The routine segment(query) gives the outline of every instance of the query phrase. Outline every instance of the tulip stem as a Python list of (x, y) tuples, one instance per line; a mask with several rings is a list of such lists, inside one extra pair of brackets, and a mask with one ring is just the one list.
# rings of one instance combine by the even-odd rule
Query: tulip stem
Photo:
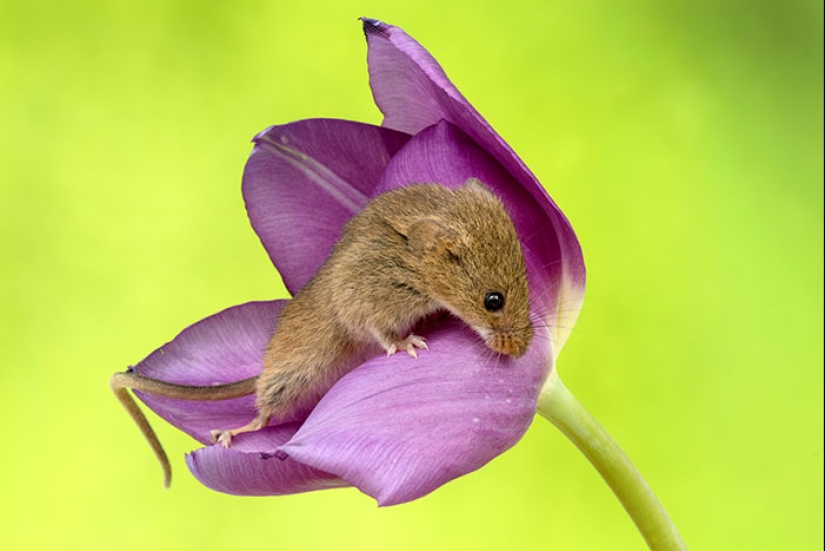
[(662, 506), (645, 481), (616, 443), (592, 415), (584, 408), (564, 385), (554, 368), (539, 398), (538, 412), (553, 424), (572, 441), (594, 466), (613, 491), (638, 528), (651, 550), (658, 551), (688, 549)]

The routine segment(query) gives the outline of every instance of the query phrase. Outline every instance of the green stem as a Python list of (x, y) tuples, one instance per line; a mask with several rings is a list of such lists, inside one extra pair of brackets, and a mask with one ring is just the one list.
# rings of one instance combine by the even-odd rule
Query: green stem
[(664, 509), (642, 477), (616, 443), (590, 413), (583, 407), (563, 384), (554, 369), (539, 398), (538, 412), (563, 432), (582, 452), (606, 481), (628, 513), (646, 541), (650, 549), (655, 551), (687, 549)]

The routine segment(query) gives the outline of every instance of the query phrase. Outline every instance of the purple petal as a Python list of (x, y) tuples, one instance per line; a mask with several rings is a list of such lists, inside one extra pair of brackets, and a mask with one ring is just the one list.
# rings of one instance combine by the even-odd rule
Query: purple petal
[(521, 359), (492, 355), (473, 332), (461, 323), (443, 321), (422, 333), (428, 338), (429, 350), (421, 352), (417, 360), (402, 354), (372, 359), (343, 377), (321, 401), (292, 439), (280, 449), (297, 461), (340, 477), (376, 499), (380, 505), (392, 505), (421, 497), (449, 481), (479, 468), (515, 444), (527, 429), (535, 412), (537, 398), (551, 361), (548, 346), (532, 346)]
[[(132, 369), (139, 374), (177, 384), (206, 386), (242, 380), (260, 374), (263, 352), (274, 330), (278, 315), (286, 300), (265, 302), (254, 302), (232, 307), (187, 327), (170, 342), (156, 350)], [(256, 414), (253, 395), (219, 402), (201, 402), (172, 399), (149, 394), (136, 392), (137, 396), (153, 411), (170, 423), (205, 444), (210, 441), (209, 430), (242, 426), (252, 420)]]
[(245, 168), (243, 179), (243, 193), (251, 224), (281, 275), (288, 290), (294, 294), (314, 275), (340, 237), (341, 227), (364, 206), (388, 161), (409, 137), (403, 133), (360, 123), (330, 119), (311, 119), (268, 128), (253, 139), (255, 146)]
[(483, 121), (480, 116), (449, 80), (441, 66), (422, 46), (400, 28), (375, 20), (361, 18), (368, 45), (368, 64), (371, 86), (376, 104), (385, 116), (383, 126), (413, 135), (442, 119), (453, 121), (453, 115), (474, 116)]
[(552, 322), (557, 354), (577, 318), (584, 292), (585, 272), (581, 249), (572, 227), (535, 177), (516, 154), (459, 92), (433, 57), (419, 44), (401, 29), (378, 21), (363, 19), (368, 45), (368, 60), (371, 86), (376, 103), (385, 116), (382, 126), (414, 134), (443, 119), (457, 126), (490, 155), (522, 186), (527, 190), (545, 211), (552, 225), (560, 250), (561, 260), (560, 265), (561, 275), (556, 292), (557, 303), (561, 305)]
[(349, 484), (335, 476), (304, 465), (290, 458), (281, 459), (276, 454), (260, 452), (263, 450), (275, 450), (297, 431), (298, 424), (288, 424), (264, 429), (250, 434), (234, 443), (232, 448), (226, 449), (221, 446), (213, 446), (199, 449), (186, 456), (187, 465), (194, 476), (204, 485), (214, 490), (236, 495), (281, 495), (344, 486)]

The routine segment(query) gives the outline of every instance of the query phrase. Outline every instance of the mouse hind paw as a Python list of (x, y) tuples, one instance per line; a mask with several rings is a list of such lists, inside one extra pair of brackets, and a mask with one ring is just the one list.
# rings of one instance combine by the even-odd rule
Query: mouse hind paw
[(236, 429), (216, 430), (210, 431), (210, 438), (213, 444), (217, 443), (221, 444), (224, 448), (230, 448), (232, 443), (232, 438), (237, 435), (243, 433), (256, 431), (267, 426), (271, 417), (260, 414), (245, 426)]
[(213, 444), (219, 443), (225, 448), (231, 447), (231, 442), (233, 434), (232, 430), (221, 430), (218, 429), (210, 431), (210, 439)]

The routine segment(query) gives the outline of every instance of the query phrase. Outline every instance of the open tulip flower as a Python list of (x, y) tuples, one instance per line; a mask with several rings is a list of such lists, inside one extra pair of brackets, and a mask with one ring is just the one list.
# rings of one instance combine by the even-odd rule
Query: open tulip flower
[[(402, 29), (364, 18), (371, 89), (384, 118), (381, 126), (331, 119), (310, 119), (268, 128), (254, 137), (254, 148), (244, 171), (242, 189), (250, 221), (289, 291), (294, 294), (316, 273), (340, 236), (342, 226), (376, 195), (413, 183), (436, 182), (455, 189), (471, 177), (481, 180), (502, 200), (512, 219), (524, 254), (534, 335), (528, 350), (519, 358), (492, 354), (469, 327), (446, 315), (429, 319), (415, 329), (427, 339), (428, 347), (415, 361), (404, 354), (373, 357), (340, 378), (312, 409), (236, 437), (231, 448), (210, 444), (210, 429), (246, 425), (256, 414), (254, 395), (217, 402), (184, 401), (136, 391), (138, 396), (153, 412), (205, 445), (185, 457), (191, 473), (208, 488), (237, 495), (278, 495), (353, 485), (385, 506), (417, 499), (453, 479), (476, 470), (518, 442), (538, 411), (557, 425), (589, 455), (576, 433), (576, 420), (587, 414), (558, 380), (553, 365), (577, 317), (584, 293), (585, 271), (579, 243), (567, 219), (518, 156), (456, 89), (434, 58)], [(173, 383), (204, 386), (234, 382), (260, 374), (262, 356), (286, 300), (237, 305), (196, 323), (132, 368), (135, 373)], [(617, 455), (598, 468), (612, 486), (626, 484), (657, 512), (662, 508), (606, 433)], [(678, 537), (665, 518), (642, 532), (651, 545), (661, 542), (678, 547)], [(603, 472), (623, 468), (616, 484)]]

